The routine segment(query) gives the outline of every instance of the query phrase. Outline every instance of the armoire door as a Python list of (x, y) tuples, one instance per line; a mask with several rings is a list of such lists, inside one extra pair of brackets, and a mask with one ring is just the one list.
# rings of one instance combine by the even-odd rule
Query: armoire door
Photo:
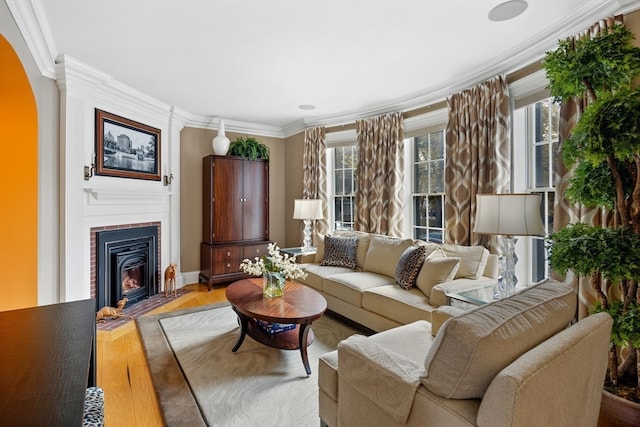
[(243, 240), (267, 240), (269, 235), (268, 230), (268, 210), (269, 202), (268, 198), (269, 190), (269, 173), (268, 162), (262, 161), (244, 161), (244, 174), (243, 231)]
[(239, 159), (220, 157), (215, 157), (213, 164), (214, 169), (213, 174), (213, 190), (212, 241), (220, 243), (238, 241), (243, 240), (243, 211), (244, 205), (243, 184), (243, 160)]

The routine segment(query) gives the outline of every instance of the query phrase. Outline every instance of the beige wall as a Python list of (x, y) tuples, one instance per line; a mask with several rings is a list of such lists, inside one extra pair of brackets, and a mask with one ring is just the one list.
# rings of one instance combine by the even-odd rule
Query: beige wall
[[(180, 141), (180, 175), (178, 179), (180, 186), (180, 230), (181, 236), (180, 249), (181, 253), (180, 270), (184, 272), (200, 271), (200, 247), (202, 231), (202, 158), (213, 153), (211, 142), (218, 132), (214, 130), (185, 127), (181, 132)], [(287, 214), (285, 210), (285, 144), (283, 139), (257, 136), (256, 137), (270, 148), (270, 165), (269, 169), (270, 195), (269, 225), (270, 231), (270, 239), (283, 247), (281, 243), (285, 241), (285, 223), (284, 219)], [(227, 137), (232, 141), (241, 134), (226, 132)]]
[(302, 232), (303, 227), (302, 221), (293, 219), (294, 200), (303, 196), (303, 160), (304, 132), (292, 136), (285, 139), (285, 158), (287, 167), (285, 173), (285, 238), (284, 242), (286, 247), (290, 247), (301, 246), (303, 237)]

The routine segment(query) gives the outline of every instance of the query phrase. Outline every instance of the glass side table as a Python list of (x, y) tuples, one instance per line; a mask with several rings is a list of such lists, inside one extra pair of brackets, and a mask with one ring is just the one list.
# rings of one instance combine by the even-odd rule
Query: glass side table
[(445, 292), (448, 305), (455, 307), (466, 309), (486, 304), (501, 298), (498, 289), (498, 284), (493, 282), (484, 285), (477, 288), (464, 290), (465, 291), (455, 291)]
[(293, 247), (289, 248), (280, 248), (280, 252), (296, 258), (296, 262), (299, 262), (299, 259), (304, 256), (309, 255), (315, 255), (316, 251), (315, 247), (312, 251), (304, 251), (303, 252), (302, 247)]
[(516, 289), (509, 294), (505, 294), (498, 281), (494, 282), (490, 282), (476, 288), (459, 291), (445, 291), (448, 305), (465, 309), (483, 305), (503, 298), (515, 294), (524, 289), (524, 287), (517, 286)]

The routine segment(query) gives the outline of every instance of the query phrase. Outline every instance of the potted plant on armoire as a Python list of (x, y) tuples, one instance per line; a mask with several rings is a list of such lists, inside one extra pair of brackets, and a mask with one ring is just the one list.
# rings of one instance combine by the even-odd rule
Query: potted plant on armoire
[[(626, 424), (606, 424), (604, 412), (611, 407), (611, 402), (621, 402), (625, 409), (614, 409), (613, 417), (622, 416), (628, 406), (633, 411), (640, 411), (639, 373), (640, 359), (640, 291), (637, 284), (640, 279), (640, 90), (637, 86), (640, 75), (640, 48), (633, 45), (634, 35), (623, 25), (615, 25), (596, 36), (570, 41), (560, 41), (558, 49), (546, 54), (544, 65), (549, 81), (550, 94), (561, 102), (572, 97), (585, 100), (586, 106), (571, 134), (562, 144), (561, 159), (573, 173), (564, 196), (572, 203), (600, 209), (606, 224), (598, 225), (575, 223), (551, 234), (548, 239), (550, 263), (554, 270), (564, 273), (570, 269), (576, 274), (589, 278), (599, 301), (592, 311), (607, 311), (614, 320), (609, 356), (608, 376), (604, 386), (601, 413), (601, 425), (630, 425)], [(630, 415), (631, 423), (640, 422), (640, 412)]]

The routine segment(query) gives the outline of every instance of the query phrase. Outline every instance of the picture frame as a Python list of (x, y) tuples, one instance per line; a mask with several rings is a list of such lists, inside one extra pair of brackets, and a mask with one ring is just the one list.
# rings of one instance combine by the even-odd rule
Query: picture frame
[(160, 161), (161, 149), (161, 130), (117, 115), (101, 110), (95, 109), (95, 165), (96, 175), (161, 181)]

